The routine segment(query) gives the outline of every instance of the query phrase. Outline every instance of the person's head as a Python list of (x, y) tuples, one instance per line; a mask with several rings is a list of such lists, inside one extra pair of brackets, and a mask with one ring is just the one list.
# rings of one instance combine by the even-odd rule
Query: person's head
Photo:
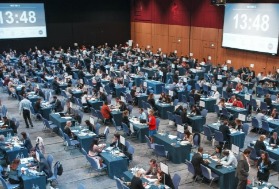
[(4, 135), (0, 135), (0, 142), (4, 142), (5, 140), (5, 136)]
[(135, 176), (140, 178), (141, 177), (142, 177), (143, 172), (140, 170), (138, 170), (135, 175)]
[(55, 94), (53, 97), (54, 100), (57, 100), (57, 96)]
[(15, 170), (17, 170), (18, 166), (20, 163), (20, 159), (14, 159), (11, 164), (10, 167), (10, 169)]
[(108, 105), (108, 102), (106, 101), (104, 101), (104, 105)]
[(203, 147), (199, 147), (198, 150), (198, 152), (203, 153)]
[(152, 116), (154, 115), (154, 110), (150, 109), (152, 110), (149, 110), (149, 115)]
[(3, 120), (4, 122), (8, 120), (9, 119), (5, 116), (4, 115)]
[(24, 99), (25, 98), (27, 97), (25, 93), (22, 95)]
[(144, 112), (143, 108), (140, 108), (139, 111), (140, 115), (141, 114)]
[(261, 153), (261, 157), (265, 165), (266, 163), (267, 165), (268, 159), (269, 161), (269, 156), (267, 152), (262, 151)]
[(219, 145), (218, 144), (215, 148), (215, 152), (220, 153), (222, 153), (222, 147)]
[(120, 134), (119, 133), (115, 133), (114, 136), (114, 140), (120, 140)]
[(160, 171), (162, 172), (157, 172), (157, 178), (160, 183), (161, 183), (165, 182), (163, 181), (164, 177), (164, 172)]
[(228, 125), (228, 120), (224, 120), (223, 123), (223, 125)]
[(21, 132), (21, 134), (24, 140), (25, 138), (26, 140), (27, 136), (26, 132)]
[(247, 149), (244, 150), (243, 155), (247, 157), (250, 155), (251, 151), (251, 150), (247, 148)]
[(237, 118), (235, 121), (236, 125), (241, 125), (241, 120)]
[(123, 111), (123, 116), (128, 116), (129, 115), (129, 111), (128, 110), (124, 110), (126, 111)]
[(155, 159), (151, 159), (149, 162), (149, 165), (153, 167), (157, 166), (157, 163)]
[(187, 128), (184, 132), (184, 133), (188, 138), (191, 134), (191, 133)]
[(72, 126), (72, 122), (71, 121), (67, 121), (66, 123), (66, 127), (71, 127)]
[(100, 144), (99, 143), (99, 139), (98, 138), (94, 138), (94, 139), (92, 143), (93, 145), (92, 146)]
[(224, 152), (223, 150), (223, 155), (225, 156), (229, 156), (230, 153), (229, 150), (225, 150)]
[(148, 99), (153, 99), (154, 97), (153, 93), (150, 93), (148, 97)]
[(88, 126), (91, 124), (89, 120), (85, 120), (85, 124)]
[(277, 132), (273, 132), (272, 137), (275, 139), (277, 139), (278, 135)]
[(263, 141), (262, 142), (266, 139), (266, 136), (264, 135), (260, 135), (259, 140), (259, 141)]

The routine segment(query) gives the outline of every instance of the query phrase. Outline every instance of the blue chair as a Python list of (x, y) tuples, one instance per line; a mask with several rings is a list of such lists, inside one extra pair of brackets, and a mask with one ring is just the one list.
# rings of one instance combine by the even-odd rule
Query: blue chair
[(203, 176), (202, 181), (204, 178), (208, 178), (206, 179), (210, 180), (210, 185), (208, 186), (211, 186), (212, 182), (219, 179), (219, 176), (216, 174), (210, 171), (212, 170), (208, 168), (201, 164), (200, 167), (201, 165), (202, 174)]
[(230, 120), (232, 117), (232, 116), (228, 111), (226, 108), (222, 108), (222, 113), (224, 117)]
[(253, 110), (255, 111), (259, 108), (258, 107), (256, 100), (252, 98), (250, 102)]
[(195, 170), (193, 165), (190, 161), (186, 160), (185, 164), (187, 165), (188, 173), (186, 177), (186, 180), (188, 178), (189, 174), (193, 174), (191, 175), (196, 176), (193, 183), (193, 186), (196, 181), (198, 177), (196, 175)]
[(259, 122), (254, 116), (252, 119), (252, 124), (251, 122), (252, 127), (256, 128), (257, 130), (258, 128), (258, 133), (260, 129)]
[(158, 118), (156, 118), (156, 130), (158, 131), (160, 123), (160, 119)]
[(273, 129), (269, 127), (269, 123), (266, 121), (262, 121), (262, 129), (268, 133), (268, 137), (272, 131), (273, 132), (274, 129)]
[(255, 165), (260, 157), (258, 157), (256, 152), (255, 148), (251, 147), (252, 146), (247, 146), (247, 148), (251, 151), (250, 154), (249, 158), (254, 161), (254, 163)]
[(103, 163), (101, 167), (97, 162), (98, 160), (97, 161), (88, 155), (86, 155), (87, 160), (90, 164), (91, 166), (89, 172), (92, 172), (94, 170), (99, 173), (107, 169), (107, 165), (106, 165)]
[(277, 98), (276, 95), (271, 95), (271, 99), (272, 101), (276, 101)]
[(208, 110), (207, 109), (203, 109), (201, 112), (201, 116), (206, 117), (208, 112)]
[(174, 189), (178, 189), (179, 183), (180, 185), (181, 177), (176, 173), (175, 173), (172, 179), (174, 187)]
[(188, 103), (186, 95), (182, 95), (182, 102), (187, 104)]
[(122, 122), (122, 126), (124, 134), (127, 136), (131, 135), (130, 134), (130, 130), (126, 124)]
[(95, 131), (96, 133), (95, 134), (99, 135), (99, 130), (101, 126), (101, 124), (100, 123), (96, 123), (95, 127)]
[(133, 107), (132, 105), (128, 105), (128, 110), (130, 115), (131, 115)]
[(175, 115), (173, 116), (175, 120), (175, 122), (176, 124), (181, 125), (183, 124), (182, 119), (180, 115)]
[(121, 180), (115, 176), (114, 175), (114, 179), (116, 182), (117, 189), (123, 189)]
[(195, 105), (195, 101), (193, 97), (191, 96), (189, 96), (189, 100), (190, 100), (189, 104), (192, 106)]
[(219, 106), (215, 104), (214, 105), (214, 110), (217, 115), (217, 117), (219, 117), (223, 115), (220, 111)]
[(216, 130), (214, 133), (214, 136), (215, 140), (219, 142), (219, 143), (223, 143), (223, 148), (225, 145), (226, 142), (228, 142), (224, 140), (224, 137), (222, 132)]
[(156, 144), (154, 146), (154, 152), (157, 158), (157, 161), (159, 156), (162, 157), (168, 158), (168, 151), (166, 151), (164, 145)]
[(0, 178), (2, 185), (4, 188), (5, 189), (14, 189), (19, 187), (19, 184), (11, 184), (6, 182), (2, 177), (1, 175)]
[(177, 131), (177, 138), (178, 138), (182, 140), (183, 140), (183, 139), (185, 135), (185, 134)]
[(122, 184), (122, 188), (125, 189), (130, 189), (128, 186), (123, 183)]
[(211, 141), (214, 136), (214, 134), (212, 133), (210, 128), (206, 125), (204, 125), (203, 128), (204, 132), (204, 136), (208, 138), (206, 139), (209, 141)]
[(169, 121), (174, 121), (175, 119), (173, 113), (168, 111), (167, 113)]
[(115, 128), (115, 132), (120, 131), (122, 131), (123, 130), (121, 125), (119, 126), (120, 125), (116, 125), (116, 123), (114, 119), (112, 119), (112, 122)]
[(5, 105), (3, 105), (2, 108), (2, 112), (1, 113), (2, 117), (8, 116), (7, 115), (7, 111), (8, 111)]
[(175, 99), (173, 103), (173, 106), (177, 106), (179, 100), (177, 99)]
[(228, 93), (225, 91), (223, 91), (223, 93), (222, 97), (226, 100), (229, 98)]
[(249, 130), (249, 124), (248, 123), (244, 123), (242, 126), (242, 130), (245, 134), (247, 137)]
[(44, 126), (45, 126), (44, 129), (45, 130), (50, 130), (51, 132), (52, 134), (54, 130), (58, 128), (58, 126), (54, 124), (50, 124), (49, 121), (43, 118), (42, 118)]
[(200, 85), (197, 83), (195, 83), (195, 90), (200, 91)]
[(260, 108), (262, 111), (266, 111), (267, 113), (268, 109), (267, 103), (263, 102), (260, 103)]
[(87, 153), (84, 148), (81, 148), (81, 153), (86, 156), (87, 154)]
[(135, 151), (134, 147), (131, 145), (130, 144), (127, 148), (127, 152), (133, 157), (133, 155)]
[(154, 150), (155, 147), (154, 146), (155, 144), (154, 143), (152, 144), (149, 138), (147, 138), (149, 137), (145, 135), (145, 137), (147, 144), (148, 149), (150, 149)]
[(68, 151), (69, 147), (74, 147), (70, 149), (70, 155), (72, 150), (77, 148), (80, 143), (76, 140), (70, 139), (68, 135), (65, 133), (63, 133), (63, 135), (65, 139), (67, 145), (66, 145), (64, 149), (66, 150), (67, 149)]

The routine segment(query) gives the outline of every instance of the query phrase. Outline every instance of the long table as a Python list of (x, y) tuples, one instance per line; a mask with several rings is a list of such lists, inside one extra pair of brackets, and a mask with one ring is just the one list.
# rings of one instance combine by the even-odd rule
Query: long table
[(138, 140), (140, 141), (138, 142), (144, 143), (146, 142), (145, 137), (146, 136), (144, 135), (149, 136), (149, 129), (148, 125), (143, 123), (139, 123), (138, 121), (133, 121), (135, 120), (130, 119), (130, 123), (132, 124), (134, 130), (137, 135), (136, 135)]
[[(200, 101), (204, 102), (204, 108), (208, 110), (208, 112), (214, 112), (214, 106), (216, 103), (216, 99), (214, 98), (200, 98)], [(200, 105), (201, 107), (201, 104)]]
[[(50, 121), (51, 121), (60, 128), (63, 130), (61, 131), (64, 131), (64, 127), (65, 127), (67, 121), (71, 121), (73, 126), (74, 124), (75, 126), (75, 122), (76, 122), (73, 118), (69, 119), (67, 119), (63, 117), (61, 117), (59, 113), (53, 113), (49, 115), (49, 117)], [(58, 130), (54, 132), (60, 133), (58, 131)]]
[(167, 113), (168, 111), (170, 112), (174, 112), (174, 106), (170, 104), (162, 103), (158, 103), (160, 102), (156, 103), (156, 106), (158, 110), (159, 117), (163, 119), (167, 119), (168, 117)]
[(149, 80), (145, 81), (147, 82), (147, 87), (151, 87), (154, 91), (154, 94), (161, 94), (162, 92), (162, 86), (165, 86), (165, 84), (159, 81)]
[(100, 153), (100, 155), (102, 158), (105, 164), (107, 165), (108, 173), (109, 178), (113, 179), (114, 177), (115, 176), (119, 178), (121, 178), (124, 172), (128, 170), (128, 159), (126, 157), (122, 157), (116, 156), (108, 152), (104, 152)]
[[(77, 139), (80, 143), (80, 147), (81, 147), (87, 152), (89, 151), (90, 147), (90, 146), (92, 143), (95, 137), (97, 137), (98, 136), (94, 133), (87, 130), (86, 132), (84, 129), (89, 129), (86, 126), (86, 128), (78, 126), (74, 126), (76, 127), (70, 127), (71, 132), (74, 133), (75, 136), (77, 136)], [(84, 133), (83, 131), (84, 130)]]
[(203, 132), (203, 125), (205, 124), (206, 120), (206, 118), (202, 116), (194, 116), (192, 117), (188, 116), (187, 119), (187, 123), (192, 127), (193, 131), (193, 132), (197, 132), (199, 133)]
[(167, 136), (158, 134), (155, 134), (154, 136), (153, 134), (154, 142), (161, 145), (164, 145), (165, 148), (168, 152), (168, 156), (169, 160), (176, 164), (182, 163), (185, 162), (185, 159), (190, 160), (190, 154), (192, 145), (190, 144), (184, 145), (178, 144), (176, 139), (171, 139)]
[[(245, 137), (245, 133), (244, 132), (240, 132), (236, 131), (238, 132), (234, 132), (230, 134), (230, 144), (233, 144), (239, 147), (239, 148), (243, 148), (244, 146)], [(213, 133), (217, 130), (218, 132), (220, 124), (221, 123), (213, 123), (208, 125), (211, 130)]]

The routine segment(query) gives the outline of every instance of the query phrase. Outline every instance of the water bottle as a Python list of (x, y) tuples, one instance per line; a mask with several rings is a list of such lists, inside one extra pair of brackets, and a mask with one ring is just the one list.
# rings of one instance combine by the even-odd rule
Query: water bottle
[(32, 189), (36, 189), (35, 185), (33, 183)]
[(21, 152), (20, 158), (23, 159), (24, 158), (24, 154), (22, 153)]
[(40, 189), (38, 185), (37, 184), (35, 189)]
[(16, 157), (16, 159), (20, 159), (20, 154), (18, 153)]

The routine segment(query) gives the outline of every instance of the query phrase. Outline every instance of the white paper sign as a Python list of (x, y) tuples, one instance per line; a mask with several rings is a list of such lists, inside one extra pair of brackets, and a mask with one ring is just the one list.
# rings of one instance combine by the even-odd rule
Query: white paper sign
[(172, 64), (172, 68), (175, 68), (175, 64)]
[(227, 60), (227, 64), (231, 64), (231, 60)]
[(177, 50), (174, 50), (175, 55), (177, 52)]
[(186, 77), (182, 79), (184, 80), (182, 81), (187, 82), (187, 78)]
[(120, 143), (125, 146), (125, 138), (124, 137), (120, 135)]
[(184, 133), (184, 126), (180, 125), (177, 125), (177, 132)]
[(211, 56), (208, 56), (208, 60), (211, 60)]
[(200, 107), (205, 107), (205, 102), (204, 101), (200, 100)]
[(124, 79), (128, 78), (126, 77), (128, 76), (124, 75)]
[(70, 102), (70, 108), (73, 108), (73, 104), (74, 103)]
[(185, 62), (186, 60), (186, 58), (182, 58), (182, 61)]
[(254, 64), (250, 64), (250, 67), (253, 68), (254, 68)]
[(103, 88), (101, 86), (100, 88), (100, 92), (103, 92)]
[(191, 126), (187, 126), (187, 130), (188, 129), (191, 134), (192, 132), (192, 127)]
[(161, 71), (159, 71), (159, 75), (162, 76), (163, 76), (163, 72)]
[(121, 98), (120, 98), (122, 102), (125, 102), (125, 99), (122, 95)]
[(191, 58), (193, 55), (193, 53), (190, 52), (189, 55)]
[(147, 45), (148, 50), (150, 47), (150, 45)]
[(160, 165), (161, 171), (162, 171), (166, 174), (169, 174), (169, 170), (167, 165), (161, 162), (160, 161)]
[(216, 91), (217, 89), (216, 85), (212, 85), (211, 88), (212, 91)]
[(243, 114), (238, 114), (238, 119), (242, 121), (245, 121), (246, 120), (246, 116)]
[(218, 80), (222, 79), (222, 75), (219, 75), (217, 76)]
[(128, 43), (128, 44), (131, 48), (133, 41), (134, 40), (129, 40)]
[(160, 51), (161, 51), (161, 48), (157, 49)]
[(92, 125), (94, 125), (94, 118), (90, 116), (90, 120), (89, 120)]
[(147, 87), (147, 82), (143, 82), (143, 86), (146, 87)]
[(173, 91), (169, 90), (169, 95), (172, 96), (173, 96)]
[(142, 70), (141, 69), (141, 67), (138, 67), (138, 71)]
[(238, 155), (239, 153), (239, 147), (233, 144), (232, 145), (231, 150), (234, 154)]
[(251, 95), (247, 94), (245, 94), (245, 100), (246, 100), (250, 101), (251, 97)]
[(109, 74), (109, 72), (106, 68), (106, 74)]

